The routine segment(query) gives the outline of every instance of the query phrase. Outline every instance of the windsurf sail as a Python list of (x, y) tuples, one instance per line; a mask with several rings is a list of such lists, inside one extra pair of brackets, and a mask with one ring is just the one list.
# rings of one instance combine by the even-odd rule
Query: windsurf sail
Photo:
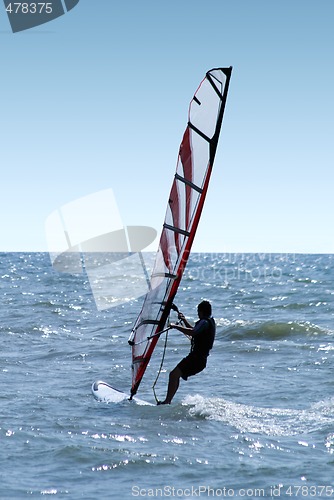
[(131, 398), (136, 394), (157, 342), (164, 329), (187, 262), (200, 218), (208, 188), (211, 173), (216, 153), (224, 113), (232, 67), (227, 68), (216, 68), (207, 72), (190, 103), (187, 126), (180, 146), (176, 171), (169, 198), (158, 250), (150, 281), (150, 290), (145, 297), (142, 308), (129, 338), (129, 343), (132, 347), (132, 377)]

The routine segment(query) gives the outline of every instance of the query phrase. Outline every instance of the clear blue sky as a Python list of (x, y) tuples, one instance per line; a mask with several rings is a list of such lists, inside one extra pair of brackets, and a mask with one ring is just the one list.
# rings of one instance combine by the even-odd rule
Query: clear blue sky
[(38, 251), (47, 249), (44, 224), (48, 215), (63, 204), (106, 188), (113, 189), (124, 224), (152, 226), (160, 232), (176, 162), (179, 145), (186, 124), (189, 101), (207, 70), (219, 66), (234, 66), (221, 138), (207, 201), (193, 250), (219, 252), (334, 252), (334, 143), (333, 138), (334, 90), (334, 0), (282, 0), (275, 2), (264, 0), (192, 0), (144, 1), (81, 0), (73, 10), (60, 18), (35, 29), (13, 34), (4, 9), (0, 5), (1, 111), (1, 142), (0, 251)]

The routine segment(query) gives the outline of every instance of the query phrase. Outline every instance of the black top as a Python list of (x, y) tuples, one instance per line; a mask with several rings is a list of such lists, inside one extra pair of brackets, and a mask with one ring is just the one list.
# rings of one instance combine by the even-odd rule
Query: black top
[(209, 355), (209, 352), (212, 348), (214, 342), (216, 327), (214, 319), (212, 318), (205, 318), (201, 319), (195, 323), (192, 334), (191, 345), (191, 352), (205, 358)]

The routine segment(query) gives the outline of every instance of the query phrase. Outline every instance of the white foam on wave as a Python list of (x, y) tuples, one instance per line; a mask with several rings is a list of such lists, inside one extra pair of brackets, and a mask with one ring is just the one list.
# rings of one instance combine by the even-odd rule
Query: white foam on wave
[(213, 398), (206, 398), (199, 395), (194, 396), (188, 396), (184, 399), (183, 404), (189, 407), (188, 411), (191, 416), (204, 418), (210, 420), (220, 421), (233, 427), (240, 432), (262, 434), (270, 436), (290, 436), (307, 433), (317, 430), (325, 424), (334, 423), (334, 398), (331, 411), (328, 410), (328, 405), (314, 404), (310, 408), (306, 409), (264, 408), (232, 402), (219, 397)]

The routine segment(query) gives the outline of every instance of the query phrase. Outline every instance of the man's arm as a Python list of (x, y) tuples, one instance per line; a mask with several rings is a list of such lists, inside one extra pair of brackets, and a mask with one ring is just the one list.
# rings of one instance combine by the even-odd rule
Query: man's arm
[(190, 325), (190, 327), (178, 325), (179, 324), (171, 324), (170, 327), (176, 329), (187, 336), (192, 336), (193, 332), (193, 329)]
[(178, 319), (182, 321), (185, 327), (192, 329), (192, 325), (188, 322), (183, 313), (179, 313), (178, 315)]

